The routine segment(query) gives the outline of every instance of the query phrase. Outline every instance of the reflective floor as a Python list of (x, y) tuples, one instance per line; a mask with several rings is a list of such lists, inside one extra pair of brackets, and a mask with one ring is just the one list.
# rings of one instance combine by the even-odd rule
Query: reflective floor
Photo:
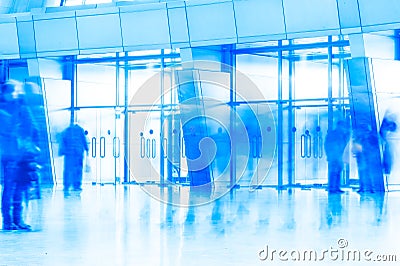
[[(33, 226), (34, 232), (0, 231), (0, 265), (183, 265), (311, 265), (328, 265), (398, 265), (400, 258), (400, 192), (393, 191), (382, 195), (374, 194), (360, 195), (348, 189), (344, 194), (329, 195), (323, 189), (302, 190), (297, 188), (280, 192), (269, 188), (253, 191), (243, 188), (235, 190), (221, 198), (204, 205), (195, 207), (182, 207), (165, 204), (149, 196), (138, 185), (96, 186), (86, 185), (81, 194), (73, 193), (65, 198), (61, 188), (48, 188), (43, 190), (43, 199), (31, 201), (26, 219)], [(177, 188), (165, 189), (170, 195), (180, 193)], [(394, 260), (398, 262), (378, 262), (378, 260)]]

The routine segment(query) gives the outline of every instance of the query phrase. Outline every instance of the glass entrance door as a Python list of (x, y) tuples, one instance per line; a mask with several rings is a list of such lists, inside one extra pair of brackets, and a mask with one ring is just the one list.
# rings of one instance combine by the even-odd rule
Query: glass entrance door
[(160, 126), (159, 113), (157, 112), (152, 113), (144, 111), (129, 112), (129, 141), (130, 145), (129, 150), (129, 160), (130, 180), (131, 182), (146, 183), (159, 183), (160, 179), (159, 167), (160, 157)]
[(84, 182), (91, 182), (97, 184), (112, 184), (120, 181), (123, 173), (123, 153), (122, 144), (123, 121), (120, 114), (116, 113), (115, 109), (92, 108), (77, 110), (77, 115), (78, 123), (84, 128), (87, 133), (87, 139), (89, 146), (88, 158), (90, 167), (90, 171), (84, 173)]
[(328, 107), (299, 107), (299, 106), (294, 109), (295, 117), (295, 171), (296, 175), (295, 180), (295, 184), (306, 185), (318, 185), (327, 184), (327, 167), (326, 158), (324, 152), (323, 142), (328, 128)]
[[(276, 185), (277, 181), (277, 172), (273, 165), (276, 147), (275, 123), (270, 103), (258, 103), (256, 104), (244, 104), (237, 107), (237, 111), (240, 117), (242, 117), (246, 131), (246, 136), (244, 140), (242, 135), (241, 141), (237, 141), (236, 156), (242, 161), (244, 160), (240, 156), (245, 156), (247, 163), (245, 171), (240, 170), (240, 165), (236, 166), (237, 172), (237, 178), (241, 186), (248, 186), (253, 189), (257, 188), (263, 185)], [(245, 155), (240, 152), (247, 150), (243, 147), (246, 147), (245, 141), (249, 147)]]

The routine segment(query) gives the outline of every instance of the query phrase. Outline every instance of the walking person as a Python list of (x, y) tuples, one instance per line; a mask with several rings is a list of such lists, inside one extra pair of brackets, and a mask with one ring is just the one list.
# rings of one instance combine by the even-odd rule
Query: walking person
[(343, 154), (348, 142), (350, 138), (350, 132), (347, 125), (344, 121), (338, 121), (335, 129), (328, 132), (325, 138), (324, 146), (328, 164), (328, 192), (333, 193), (341, 193), (344, 192), (340, 189), (341, 175), (343, 168)]
[(396, 122), (387, 115), (385, 115), (382, 122), (379, 133), (383, 142), (383, 159), (382, 163), (383, 169), (385, 174), (389, 175), (391, 172), (393, 159), (392, 158), (392, 151), (391, 146), (388, 139), (389, 132), (395, 132), (397, 128), (397, 126)]
[(61, 141), (60, 154), (64, 156), (64, 168), (63, 177), (64, 193), (68, 195), (71, 185), (74, 191), (81, 191), (82, 179), (83, 163), (85, 152), (88, 156), (88, 144), (86, 138), (85, 132), (83, 128), (77, 124), (72, 124), (64, 130), (62, 134)]
[(380, 137), (381, 137), (383, 149), (382, 152), (382, 166), (383, 170), (386, 180), (386, 189), (388, 190), (389, 185), (388, 182), (388, 176), (391, 174), (393, 161), (393, 148), (390, 139), (390, 135), (391, 133), (396, 131), (397, 127), (393, 113), (387, 112), (386, 112), (381, 125), (379, 132)]
[(0, 146), (3, 184), (1, 204), (4, 230), (29, 230), (32, 228), (23, 221), (23, 202), (26, 198), (31, 183), (30, 176), (31, 168), (36, 166), (32, 162), (39, 151), (35, 143), (37, 140), (37, 128), (28, 105), (21, 96), (22, 92), (20, 84), (14, 81), (8, 81), (1, 85), (0, 106), (0, 116), (2, 127), (0, 134)]
[(357, 130), (353, 141), (352, 150), (353, 155), (356, 157), (359, 179), (359, 188), (358, 193), (375, 193), (374, 184), (374, 177), (378, 172), (382, 171), (381, 162), (371, 155), (375, 154), (374, 153), (374, 149), (379, 146), (379, 140), (376, 133), (373, 132), (370, 125), (366, 124), (360, 124)]

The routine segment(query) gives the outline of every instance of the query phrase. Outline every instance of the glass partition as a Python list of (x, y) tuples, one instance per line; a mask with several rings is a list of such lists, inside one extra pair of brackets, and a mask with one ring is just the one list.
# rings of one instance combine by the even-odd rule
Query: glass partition
[(61, 134), (64, 129), (67, 128), (70, 122), (71, 91), (71, 82), (66, 80), (48, 79), (44, 78), (43, 81), (43, 89), (48, 111), (48, 118), (51, 146), (53, 158), (53, 165), (54, 179), (57, 184), (63, 184), (63, 166), (64, 168), (63, 158), (60, 154), (60, 146)]
[[(376, 94), (377, 117), (378, 129), (382, 124), (383, 119), (387, 119), (394, 122), (397, 125), (395, 129), (387, 132), (386, 139), (390, 149), (390, 155), (392, 159), (391, 167), (392, 166), (391, 172), (386, 176), (386, 180), (389, 185), (389, 189), (393, 189), (400, 185), (400, 166), (397, 162), (400, 157), (400, 130), (399, 126), (400, 120), (400, 112), (398, 107), (400, 103), (400, 85), (398, 81), (398, 74), (400, 70), (400, 61), (388, 60), (372, 59), (372, 68)], [(384, 139), (381, 139), (382, 149), (384, 148)]]
[[(347, 55), (347, 48), (342, 46), (336, 47), (334, 42), (339, 41), (338, 38), (325, 38), (313, 38), (284, 41), (281, 45), (271, 42), (265, 43), (265, 52), (259, 48), (254, 49), (254, 53), (248, 48), (249, 54), (242, 53), (243, 48), (237, 58), (236, 65), (239, 70), (250, 78), (257, 86), (262, 93), (262, 97), (253, 96), (247, 92), (245, 88), (237, 87), (238, 93), (242, 89), (244, 94), (249, 97), (251, 101), (268, 103), (273, 111), (276, 129), (282, 128), (282, 141), (276, 143), (278, 152), (280, 148), (283, 152), (282, 162), (277, 162), (278, 156), (276, 156), (263, 185), (276, 185), (280, 182), (284, 185), (291, 183), (295, 185), (325, 185), (327, 181), (327, 165), (323, 145), (324, 139), (327, 132), (330, 119), (334, 125), (338, 120), (345, 119), (348, 106), (347, 92), (344, 85), (346, 81), (344, 73), (343, 60)], [(281, 103), (283, 118), (278, 120), (279, 107)], [(353, 160), (347, 164), (355, 167)], [(283, 168), (279, 176), (279, 164)], [(344, 184), (349, 180), (348, 172), (346, 178)], [(279, 51), (283, 52), (279, 58)], [(267, 182), (273, 180), (276, 182)]]

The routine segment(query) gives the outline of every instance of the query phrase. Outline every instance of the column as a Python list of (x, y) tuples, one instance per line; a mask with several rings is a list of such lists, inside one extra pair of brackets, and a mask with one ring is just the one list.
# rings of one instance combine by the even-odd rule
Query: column
[(371, 78), (372, 74), (371, 60), (366, 55), (365, 40), (362, 34), (350, 35), (350, 45), (352, 55), (352, 59), (347, 60), (346, 64), (346, 68), (350, 101), (350, 108), (352, 119), (352, 123), (353, 135), (356, 141), (361, 138), (364, 143), (363, 148), (364, 158), (358, 158), (358, 169), (361, 188), (366, 184), (366, 190), (372, 190), (376, 192), (384, 191), (384, 181), (381, 163), (381, 153), (379, 144), (378, 127), (375, 91), (374, 85)]
[(201, 186), (211, 184), (213, 177), (212, 160), (213, 162), (219, 144), (213, 141), (209, 117), (206, 113), (210, 111), (207, 107), (208, 102), (204, 99), (204, 95), (202, 90), (204, 75), (221, 75), (226, 61), (231, 51), (222, 46), (213, 46), (213, 47), (181, 49), (181, 54), (183, 70), (176, 72), (176, 79), (178, 86), (178, 98), (180, 106), (180, 116), (183, 133), (183, 138), (185, 146), (185, 155), (187, 162), (190, 182), (191, 186)]

